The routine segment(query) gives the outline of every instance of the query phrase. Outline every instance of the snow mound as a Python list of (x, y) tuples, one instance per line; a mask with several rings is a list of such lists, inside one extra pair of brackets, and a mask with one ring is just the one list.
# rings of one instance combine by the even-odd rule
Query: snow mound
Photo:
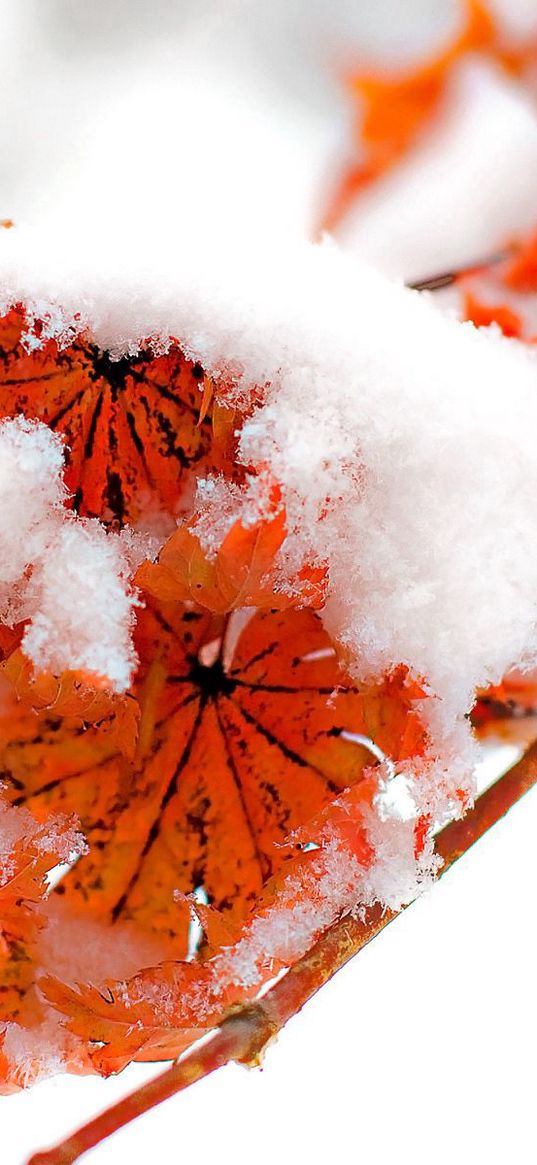
[(102, 678), (115, 690), (124, 691), (129, 685), (137, 663), (130, 636), (136, 596), (129, 581), (138, 564), (150, 550), (148, 539), (130, 532), (125, 535), (107, 534), (98, 521), (79, 519), (65, 509), (67, 495), (63, 480), (63, 451), (61, 439), (44, 424), (19, 417), (0, 422), (0, 616), (8, 625), (27, 620), (22, 642), (23, 649), (38, 669), (60, 673), (65, 670), (81, 670)]

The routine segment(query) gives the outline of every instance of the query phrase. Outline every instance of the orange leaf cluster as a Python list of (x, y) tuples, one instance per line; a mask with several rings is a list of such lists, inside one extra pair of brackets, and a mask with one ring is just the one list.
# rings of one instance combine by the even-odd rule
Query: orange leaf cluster
[[(130, 691), (119, 697), (84, 673), (36, 674), (21, 650), (22, 627), (0, 627), (0, 1088), (13, 1088), (38, 1073), (37, 1059), (21, 1070), (9, 1054), (9, 1024), (35, 1033), (52, 1022), (67, 1069), (110, 1074), (131, 1062), (175, 1058), (197, 1038), (253, 1000), (272, 977), (297, 963), (326, 929), (356, 906), (359, 881), (376, 857), (368, 828), (379, 787), (378, 753), (397, 763), (425, 756), (428, 742), (419, 711), (426, 692), (399, 666), (375, 684), (358, 685), (345, 669), (320, 619), (328, 582), (328, 564), (309, 563), (291, 575), (286, 569), (287, 513), (277, 483), (272, 483), (266, 508), (230, 521), (219, 543), (208, 545), (193, 511), (197, 482), (215, 474), (239, 494), (252, 472), (237, 462), (237, 437), (242, 418), (233, 406), (233, 397), (172, 341), (166, 353), (155, 354), (149, 341), (138, 354), (113, 358), (84, 333), (62, 346), (18, 306), (0, 321), (0, 417), (39, 418), (64, 437), (69, 505), (80, 515), (97, 518), (111, 529), (155, 523), (172, 532), (155, 561), (141, 564), (134, 580), (141, 594), (133, 636), (139, 665)], [(361, 191), (399, 162), (425, 131), (441, 106), (453, 67), (467, 52), (483, 51), (511, 71), (522, 70), (534, 51), (508, 52), (482, 0), (467, 0), (465, 27), (444, 50), (411, 73), (354, 75), (350, 87), (361, 105), (358, 131), (364, 159), (344, 175), (322, 226), (335, 226)], [(524, 321), (513, 299), (537, 291), (537, 238), (512, 248), (506, 260), (485, 274), (500, 292), (489, 307), (474, 284), (483, 270), (461, 281), (467, 317), (480, 326), (496, 322), (508, 336), (524, 337)], [(120, 978), (94, 955), (91, 971), (75, 977), (49, 966), (40, 939), (53, 918), (60, 943), (70, 943), (67, 918), (95, 930), (111, 948), (128, 931), (136, 969)], [(534, 685), (509, 676), (501, 686), (480, 695), (472, 717), (479, 729), (512, 701), (533, 711)], [(430, 821), (424, 816), (414, 823), (414, 852), (418, 858), (428, 843)], [(64, 866), (53, 890), (46, 875)]]
[[(1, 723), (1, 763), (6, 776), (6, 794), (14, 805), (26, 805), (40, 822), (56, 811), (77, 812), (90, 848), (59, 888), (72, 903), (89, 903), (93, 912), (111, 921), (125, 917), (175, 938), (178, 953), (187, 953), (189, 911), (178, 906), (173, 891), (187, 893), (200, 885), (219, 908), (237, 914), (254, 905), (264, 884), (286, 858), (280, 843), (345, 788), (360, 780), (371, 754), (344, 736), (345, 729), (371, 737), (397, 760), (423, 748), (423, 733), (412, 707), (415, 693), (402, 674), (362, 693), (341, 670), (317, 615), (310, 611), (260, 612), (253, 616), (239, 636), (231, 665), (225, 668), (221, 656), (205, 664), (203, 648), (225, 634), (225, 620), (199, 608), (153, 603), (140, 613), (136, 641), (142, 664), (131, 697), (140, 708), (140, 728), (134, 757), (121, 749), (121, 731), (102, 730), (100, 721), (80, 727), (81, 716), (57, 715), (53, 706), (30, 714), (20, 698)], [(117, 700), (120, 719), (124, 702)]]
[[(417, 707), (424, 694), (401, 667), (377, 685), (357, 686), (343, 668), (317, 614), (325, 599), (326, 567), (307, 565), (291, 577), (285, 568), (286, 513), (277, 483), (271, 483), (264, 511), (235, 520), (212, 552), (205, 550), (193, 517), (181, 520), (154, 562), (141, 565), (135, 580), (141, 592), (133, 638), (139, 665), (131, 691), (119, 697), (83, 673), (36, 674), (20, 649), (21, 629), (2, 628), (0, 679), (0, 764), (8, 812), (25, 814), (45, 839), (56, 821), (77, 819), (88, 845), (39, 907), (38, 930), (52, 911), (60, 944), (63, 915), (104, 928), (112, 947), (123, 924), (144, 951), (153, 939), (169, 961), (140, 972), (123, 985), (94, 971), (76, 987), (52, 975), (35, 938), (35, 919), (19, 893), (5, 908), (13, 937), (5, 961), (3, 1018), (34, 1026), (64, 1015), (75, 1041), (66, 1066), (104, 1071), (116, 1070), (131, 1059), (175, 1055), (193, 1038), (242, 999), (251, 998), (268, 975), (298, 956), (298, 947), (254, 953), (248, 984), (225, 968), (226, 951), (238, 958), (265, 920), (310, 908), (309, 939), (318, 932), (324, 900), (320, 887), (330, 871), (330, 845), (336, 845), (362, 868), (373, 856), (362, 822), (362, 806), (371, 804), (377, 786), (368, 739), (397, 762), (424, 752), (426, 742)], [(234, 434), (240, 418), (216, 399), (214, 383), (174, 345), (167, 354), (111, 359), (84, 336), (63, 349), (52, 339), (26, 351), (24, 336), (30, 325), (21, 309), (13, 309), (0, 325), (0, 414), (42, 419), (66, 437), (66, 479), (74, 509), (116, 528), (158, 510), (172, 520), (191, 511), (198, 478), (216, 472), (236, 490), (247, 478), (235, 459)], [(6, 1055), (0, 1064), (6, 1085), (19, 1078)], [(168, 1017), (159, 1012), (158, 999), (168, 998)], [(43, 871), (34, 854), (34, 884)], [(53, 845), (45, 868), (58, 864)], [(291, 920), (282, 933), (293, 935)]]

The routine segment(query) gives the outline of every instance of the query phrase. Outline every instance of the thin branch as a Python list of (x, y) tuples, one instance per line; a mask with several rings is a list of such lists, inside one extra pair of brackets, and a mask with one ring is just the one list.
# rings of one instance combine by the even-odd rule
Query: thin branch
[(424, 279), (413, 282), (409, 282), (407, 285), (410, 289), (420, 291), (436, 291), (450, 286), (457, 281), (458, 278), (464, 275), (470, 275), (493, 266), (506, 259), (506, 253), (499, 253), (478, 264), (456, 268), (450, 271), (437, 274)]
[[(83, 1154), (146, 1111), (231, 1061), (249, 1065), (258, 1064), (265, 1048), (291, 1017), (297, 1014), (325, 983), (398, 915), (392, 911), (384, 911), (377, 903), (367, 911), (363, 919), (346, 916), (329, 928), (307, 954), (268, 990), (262, 999), (229, 1015), (210, 1038), (187, 1053), (164, 1072), (117, 1103), (50, 1150), (33, 1155), (27, 1165), (71, 1165)], [(537, 742), (528, 749), (520, 761), (481, 795), (464, 819), (450, 823), (436, 836), (436, 849), (444, 861), (440, 877), (487, 832), (537, 781)]]
[(70, 1165), (82, 1155), (143, 1113), (229, 1062), (240, 1060), (250, 1045), (251, 1027), (249, 1016), (237, 1015), (228, 1018), (212, 1038), (197, 1049), (191, 1056), (175, 1063), (163, 1073), (126, 1097), (95, 1118), (54, 1148), (34, 1155), (28, 1165)]
[(451, 286), (459, 277), (463, 272), (457, 270), (446, 272), (423, 279), (415, 282), (411, 282), (406, 285), (411, 289), (418, 291), (436, 291)]

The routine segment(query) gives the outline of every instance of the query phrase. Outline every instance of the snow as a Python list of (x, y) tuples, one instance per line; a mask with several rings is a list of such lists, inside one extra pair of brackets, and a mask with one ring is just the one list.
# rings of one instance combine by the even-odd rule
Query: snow
[(238, 942), (214, 958), (215, 990), (225, 991), (230, 982), (247, 988), (258, 987), (266, 979), (267, 968), (289, 966), (301, 958), (325, 930), (342, 915), (378, 902), (386, 909), (397, 911), (420, 893), (429, 883), (439, 864), (429, 858), (417, 865), (414, 855), (413, 822), (403, 823), (393, 820), (380, 824), (375, 812), (366, 816), (367, 834), (375, 850), (375, 859), (367, 865), (361, 862), (334, 836), (327, 839), (322, 849), (315, 852), (305, 870), (288, 878), (270, 907), (257, 913)]
[(12, 589), (22, 577), (29, 564), (40, 560), (46, 552), (49, 522), (56, 523), (61, 514), (61, 508), (67, 494), (62, 481), (63, 453), (61, 440), (44, 425), (36, 425), (19, 417), (11, 421), (3, 422), (0, 428), (0, 559), (1, 613), (4, 621), (9, 620), (14, 601)]
[(71, 1041), (54, 1016), (30, 1028), (26, 1027), (15, 1022), (0, 1025), (0, 1033), (2, 1037), (2, 1052), (10, 1064), (10, 1078), (19, 1087), (24, 1088), (43, 1079), (49, 1078), (64, 1070), (65, 1060)]
[(4, 801), (0, 800), (0, 888), (6, 884), (15, 870), (15, 860), (14, 851), (17, 844), (28, 835), (29, 831), (33, 832), (35, 828), (35, 823), (28, 812), (24, 809), (16, 810), (7, 805)]
[(41, 973), (54, 974), (66, 982), (90, 982), (99, 985), (109, 978), (128, 976), (139, 970), (140, 966), (157, 965), (170, 950), (157, 937), (131, 924), (118, 922), (111, 928), (108, 923), (72, 908), (60, 898), (53, 896), (47, 901), (46, 924), (38, 934), (36, 945), (36, 956)]
[[(22, 648), (39, 670), (50, 670), (59, 675), (63, 670), (81, 670), (105, 681), (116, 691), (123, 692), (130, 686), (137, 662), (131, 639), (136, 597), (129, 584), (129, 569), (123, 550), (121, 538), (107, 533), (97, 521), (64, 521), (48, 547), (40, 568), (37, 585), (38, 605), (23, 638)], [(140, 561), (145, 557), (145, 540), (141, 539)]]
[(63, 482), (63, 451), (61, 439), (44, 424), (19, 417), (0, 422), (0, 604), (3, 621), (11, 625), (29, 619), (22, 640), (23, 649), (39, 670), (82, 670), (108, 683), (117, 692), (128, 688), (137, 662), (130, 637), (137, 595), (128, 582), (140, 561), (153, 551), (152, 540), (129, 532), (125, 535), (108, 534), (96, 520), (80, 520), (63, 507), (68, 497)]
[[(94, 268), (89, 254), (81, 277), (82, 254), (70, 271), (65, 253), (58, 265), (21, 232), (10, 237), (0, 257), (0, 279), (13, 298), (33, 298), (33, 307), (63, 305), (58, 327), (79, 314), (99, 343), (134, 350), (144, 335), (175, 336), (215, 377), (231, 369), (236, 405), (247, 407), (259, 385), (265, 397), (244, 424), (240, 441), (240, 459), (262, 472), (267, 465), (281, 486), (287, 514), (289, 565), (295, 571), (297, 552), (305, 560), (329, 563), (328, 599), (322, 616), (331, 635), (343, 646), (355, 677), (366, 680), (402, 662), (427, 683), (431, 696), (426, 710), (434, 755), (453, 765), (438, 803), (448, 803), (458, 788), (470, 788), (474, 755), (464, 719), (477, 688), (498, 681), (509, 668), (537, 663), (537, 565), (534, 554), (537, 472), (533, 439), (537, 418), (537, 356), (530, 348), (444, 315), (435, 302), (354, 261), (331, 244), (290, 243), (288, 238), (245, 253), (232, 238), (213, 251), (199, 252), (191, 231), (183, 241), (180, 265), (163, 256), (137, 278), (127, 251), (108, 255), (108, 268)], [(117, 617), (123, 637), (105, 671), (122, 687), (131, 666), (124, 637), (130, 601), (119, 587)], [(81, 642), (78, 666), (105, 667)], [(96, 562), (109, 546), (95, 531)], [(203, 523), (206, 534), (211, 493), (205, 489)], [(215, 520), (220, 529), (223, 512), (216, 489)], [(36, 640), (37, 659), (52, 661)], [(96, 572), (102, 594), (102, 565)]]
[(0, 798), (0, 888), (4, 886), (18, 869), (20, 857), (17, 853), (17, 848), (22, 852), (27, 848), (32, 855), (43, 856), (49, 854), (53, 855), (52, 866), (58, 862), (71, 860), (85, 852), (85, 842), (74, 821), (68, 819), (63, 815), (50, 815), (45, 825), (38, 823), (31, 813), (23, 806), (12, 807)]
[(228, 481), (221, 475), (198, 479), (196, 486), (196, 494), (192, 520), (192, 529), (209, 559), (215, 557), (225, 537), (235, 522), (240, 521), (244, 528), (256, 525), (261, 519), (272, 520), (282, 509), (275, 504), (272, 494), (274, 487), (274, 479), (270, 472), (261, 469), (258, 476), (248, 475), (242, 487)]

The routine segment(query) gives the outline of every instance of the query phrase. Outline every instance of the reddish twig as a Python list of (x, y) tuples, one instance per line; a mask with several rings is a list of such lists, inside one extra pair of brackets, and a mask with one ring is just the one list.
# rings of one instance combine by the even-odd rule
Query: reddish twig
[[(395, 912), (385, 911), (377, 904), (368, 910), (363, 920), (350, 916), (341, 919), (326, 931), (310, 951), (266, 992), (262, 999), (229, 1015), (213, 1035), (154, 1079), (124, 1098), (50, 1150), (33, 1155), (27, 1165), (71, 1165), (83, 1154), (146, 1111), (231, 1061), (252, 1065), (258, 1063), (264, 1049), (279, 1031), (330, 978), (397, 916)], [(464, 819), (450, 823), (436, 837), (436, 849), (444, 861), (442, 875), (511, 808), (537, 781), (537, 743), (534, 743), (518, 763), (481, 795)]]

